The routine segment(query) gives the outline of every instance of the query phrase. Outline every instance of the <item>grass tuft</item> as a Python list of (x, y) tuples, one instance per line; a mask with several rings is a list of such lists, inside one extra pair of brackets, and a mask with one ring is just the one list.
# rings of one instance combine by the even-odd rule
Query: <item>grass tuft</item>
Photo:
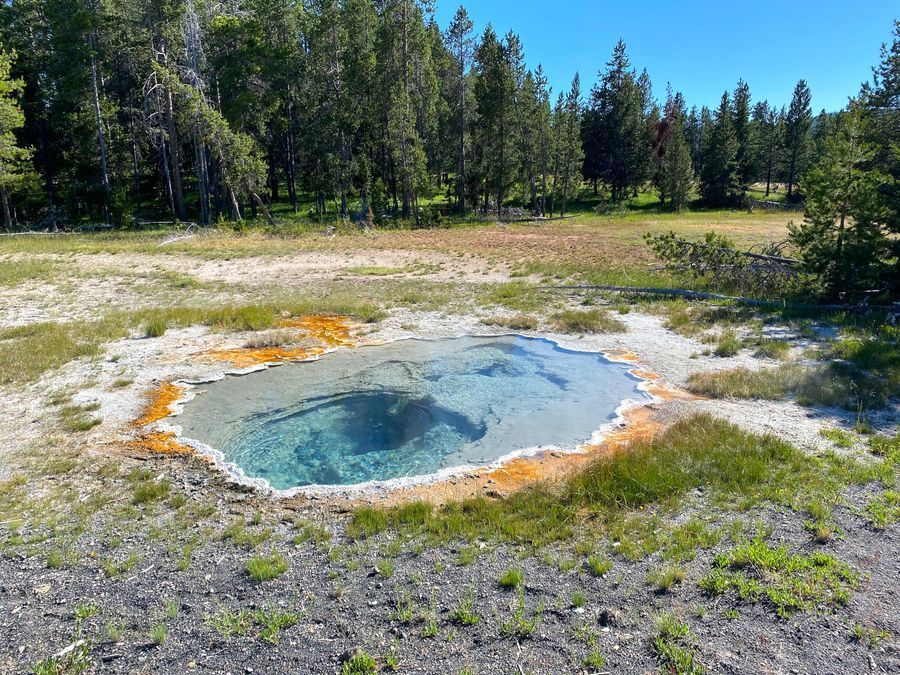
[(554, 330), (562, 333), (583, 334), (591, 334), (623, 332), (627, 330), (625, 324), (609, 315), (607, 311), (597, 308), (586, 310), (567, 310), (556, 313), (551, 319)]
[(278, 553), (273, 553), (269, 555), (256, 556), (247, 561), (246, 568), (251, 579), (260, 582), (276, 579), (287, 571), (288, 567), (287, 561)]
[(519, 314), (507, 317), (498, 316), (481, 319), (484, 325), (498, 326), (517, 331), (528, 330), (532, 331), (537, 329), (539, 325), (538, 319), (532, 316), (524, 314)]
[(524, 575), (520, 569), (512, 568), (505, 571), (501, 576), (499, 580), (500, 586), (507, 589), (519, 588), (524, 582)]

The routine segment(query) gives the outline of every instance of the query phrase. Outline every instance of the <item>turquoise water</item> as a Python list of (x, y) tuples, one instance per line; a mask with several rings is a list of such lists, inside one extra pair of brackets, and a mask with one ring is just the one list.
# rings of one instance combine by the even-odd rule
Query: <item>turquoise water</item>
[(522, 449), (550, 445), (570, 448), (589, 440), (593, 431), (615, 417), (615, 410), (624, 399), (646, 397), (626, 368), (595, 353), (567, 351), (551, 341), (517, 336), (402, 341), (333, 353), (313, 362), (292, 364), (201, 385), (178, 419), (183, 435), (217, 449), (248, 476), (265, 479), (277, 490), (310, 485), (346, 485), (431, 474), (450, 467), (485, 464)]

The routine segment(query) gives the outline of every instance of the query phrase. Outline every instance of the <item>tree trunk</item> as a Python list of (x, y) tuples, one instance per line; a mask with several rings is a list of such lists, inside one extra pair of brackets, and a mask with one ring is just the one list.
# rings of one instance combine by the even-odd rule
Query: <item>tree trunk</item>
[(92, 36), (91, 41), (91, 55), (90, 59), (92, 83), (93, 95), (93, 101), (97, 131), (99, 151), (99, 158), (101, 174), (101, 180), (104, 191), (106, 201), (108, 201), (111, 193), (111, 189), (108, 172), (107, 155), (105, 136), (103, 125), (102, 113), (100, 104), (98, 80), (95, 53), (96, 36)]
[[(174, 206), (174, 215), (181, 221), (186, 220), (186, 211), (183, 193), (182, 179), (180, 170), (179, 147), (177, 131), (175, 126), (173, 97), (170, 89), (166, 86), (164, 101), (169, 148), (168, 157), (170, 164), (170, 176)], [(161, 48), (161, 58), (163, 67), (167, 67), (167, 56), (164, 44)]]
[(251, 196), (262, 211), (269, 225), (274, 228), (276, 224), (269, 210), (262, 200), (256, 192), (251, 192)]
[(457, 177), (457, 187), (458, 209), (461, 213), (465, 214), (466, 210), (465, 187), (466, 189), (466, 165), (465, 142), (465, 68), (464, 53), (460, 52), (460, 81), (459, 104), (460, 108), (459, 113), (459, 149), (460, 155), (459, 174)]
[(242, 220), (239, 204), (237, 200), (236, 196), (232, 188), (228, 186), (228, 191), (230, 199), (231, 204), (235, 214), (235, 219), (239, 222), (243, 221)]
[(0, 198), (2, 201), (5, 228), (7, 232), (11, 230), (12, 226), (12, 218), (9, 205), (8, 191), (6, 186), (0, 186)]

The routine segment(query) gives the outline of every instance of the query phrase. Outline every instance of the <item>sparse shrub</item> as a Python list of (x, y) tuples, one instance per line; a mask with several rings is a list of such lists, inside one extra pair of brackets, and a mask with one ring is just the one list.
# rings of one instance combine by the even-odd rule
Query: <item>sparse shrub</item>
[(820, 429), (820, 435), (829, 440), (837, 446), (843, 448), (849, 448), (853, 446), (856, 439), (850, 432), (837, 428)]
[(757, 602), (765, 598), (775, 609), (779, 617), (787, 618), (795, 612), (823, 605), (845, 605), (849, 600), (850, 591), (857, 586), (859, 575), (834, 557), (823, 552), (814, 552), (810, 554), (790, 554), (784, 545), (774, 548), (761, 539), (755, 539), (741, 544), (730, 552), (717, 554), (714, 559), (714, 567), (699, 584), (710, 595), (721, 595), (733, 589), (743, 601)]
[(63, 567), (64, 563), (64, 555), (62, 551), (58, 549), (54, 549), (48, 552), (46, 562), (48, 568), (55, 569), (59, 569)]
[(100, 409), (99, 401), (87, 404), (74, 404), (66, 405), (60, 408), (60, 419), (64, 428), (68, 431), (75, 432), (86, 431), (101, 423), (100, 419), (89, 414), (90, 413)]
[(140, 560), (140, 556), (135, 552), (131, 552), (125, 560), (120, 561), (113, 558), (109, 558), (101, 563), (101, 568), (106, 576), (113, 579), (121, 577), (124, 573), (129, 571), (135, 567)]
[(245, 635), (249, 633), (253, 624), (253, 618), (251, 612), (246, 609), (233, 610), (223, 607), (220, 611), (213, 615), (206, 615), (203, 620), (207, 625), (219, 632), (223, 637), (227, 638), (237, 635)]
[(508, 620), (501, 622), (501, 631), (506, 634), (520, 638), (525, 638), (530, 636), (534, 633), (541, 618), (543, 608), (540, 604), (532, 617), (525, 616), (524, 589), (520, 584), (519, 589), (517, 602), (512, 615)]
[(224, 541), (229, 539), (233, 542), (235, 546), (253, 549), (257, 548), (271, 538), (272, 530), (267, 527), (260, 530), (254, 530), (247, 528), (245, 521), (241, 518), (237, 518), (222, 531), (221, 537)]
[(570, 600), (572, 607), (577, 608), (583, 607), (586, 602), (586, 598), (584, 592), (577, 590), (572, 593)]
[(883, 641), (888, 639), (892, 636), (889, 632), (883, 629), (860, 625), (855, 623), (851, 630), (851, 636), (853, 640), (865, 644), (870, 648), (874, 649)]
[(110, 620), (106, 625), (105, 630), (105, 634), (109, 641), (113, 643), (119, 643), (122, 639), (125, 627), (124, 621), (120, 620)]
[(424, 620), (420, 633), (420, 637), (425, 638), (432, 638), (438, 636), (438, 625), (434, 616), (429, 616)]
[(872, 453), (881, 457), (895, 457), (900, 461), (900, 434), (893, 436), (874, 436), (869, 439), (869, 449)]
[(393, 672), (398, 671), (400, 662), (396, 644), (392, 644), (390, 649), (385, 653), (383, 658), (387, 669)]
[(900, 492), (892, 489), (888, 489), (878, 496), (868, 502), (865, 507), (864, 512), (868, 519), (877, 530), (883, 530), (889, 525), (894, 523), (900, 521)]
[(663, 666), (660, 672), (673, 673), (680, 675), (699, 675), (705, 672), (702, 666), (696, 661), (693, 637), (688, 626), (672, 612), (664, 612), (655, 618), (657, 633), (653, 641), (653, 647)]
[(260, 628), (259, 638), (272, 644), (278, 644), (280, 640), (280, 634), (281, 630), (294, 626), (300, 621), (300, 613), (295, 611), (285, 611), (279, 610), (271, 605), (264, 609), (258, 609), (252, 613), (252, 619), (256, 625)]

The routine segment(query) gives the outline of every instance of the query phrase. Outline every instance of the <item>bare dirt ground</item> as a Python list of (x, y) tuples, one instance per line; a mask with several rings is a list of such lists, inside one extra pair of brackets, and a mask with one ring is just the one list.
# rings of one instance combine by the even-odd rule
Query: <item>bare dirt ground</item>
[[(381, 670), (415, 673), (650, 673), (662, 664), (653, 644), (654, 616), (672, 610), (689, 623), (698, 665), (714, 673), (900, 673), (900, 620), (897, 613), (900, 548), (897, 525), (876, 531), (859, 516), (872, 488), (856, 487), (833, 513), (839, 536), (816, 544), (798, 512), (767, 508), (715, 518), (715, 527), (740, 521), (796, 551), (820, 550), (837, 556), (863, 575), (847, 606), (777, 618), (769, 606), (707, 597), (696, 584), (712, 562), (714, 549), (702, 549), (685, 566), (686, 580), (672, 593), (657, 593), (645, 578), (662, 563), (657, 554), (635, 561), (615, 556), (611, 571), (595, 577), (564, 546), (536, 554), (486, 541), (475, 544), (471, 562), (459, 562), (471, 544), (394, 548), (390, 535), (355, 543), (344, 538), (342, 513), (360, 502), (344, 498), (282, 501), (237, 485), (200, 456), (150, 453), (135, 443), (171, 421), (135, 425), (162, 383), (214, 378), (235, 367), (209, 354), (245, 349), (250, 333), (223, 333), (197, 326), (170, 330), (158, 337), (131, 336), (106, 345), (100, 356), (76, 360), (30, 384), (4, 387), (0, 403), (0, 465), (6, 491), (24, 490), (10, 514), (29, 513), (34, 523), (0, 523), (0, 671), (20, 673), (70, 645), (86, 652), (88, 672), (142, 673), (207, 672), (338, 673), (355, 649), (376, 655)], [(435, 283), (495, 284), (515, 279), (511, 263), (492, 257), (490, 248), (510, 236), (501, 230), (483, 234), (482, 256), (454, 252), (454, 239), (473, 235), (439, 232), (435, 249), (321, 250), (230, 259), (142, 253), (42, 254), (61, 273), (5, 289), (0, 302), (0, 328), (51, 320), (83, 320), (113, 309), (179, 302), (220, 303), (258, 298), (274, 285), (288, 290), (324, 282), (363, 287), (378, 278)], [(622, 333), (576, 336), (556, 333), (545, 319), (533, 332), (573, 349), (634, 354), (638, 367), (681, 389), (692, 373), (740, 366), (757, 369), (777, 364), (745, 349), (730, 358), (709, 355), (706, 343), (667, 330), (663, 316), (634, 310), (616, 317), (627, 326)], [(685, 396), (652, 406), (653, 424), (664, 426), (696, 412), (712, 413), (752, 432), (776, 434), (812, 455), (830, 451), (863, 458), (862, 441), (843, 449), (821, 435), (823, 429), (852, 427), (853, 412), (804, 408), (791, 401), (708, 400)], [(380, 324), (353, 326), (352, 345), (414, 337), (446, 337), (504, 332), (481, 322), (513, 311), (483, 306), (463, 315), (395, 307)], [(497, 489), (487, 472), (363, 499), (377, 504), (422, 498), (445, 501)], [(580, 258), (591, 233), (572, 232), (548, 245), (543, 232), (519, 232), (510, 246), (531, 259), (543, 255)], [(78, 434), (60, 430), (54, 392), (69, 392), (73, 404), (89, 405), (101, 423)], [(288, 571), (272, 581), (256, 582), (245, 573), (248, 559), (275, 552), (287, 559)], [(138, 502), (131, 489), (165, 479), (182, 501)], [(519, 606), (527, 616), (541, 615), (532, 635), (509, 634), (503, 627)], [(450, 613), (470, 591), (480, 620), (473, 626), (459, 626)], [(523, 600), (496, 582), (510, 566), (524, 571)], [(896, 405), (870, 418), (876, 431), (892, 432), (900, 418)], [(793, 353), (801, 354), (824, 338), (786, 331)], [(294, 621), (267, 635), (260, 616), (290, 613)], [(678, 518), (710, 518), (702, 492)], [(857, 625), (879, 630), (879, 640), (854, 639)], [(554, 475), (555, 457), (539, 457), (539, 475)], [(254, 536), (223, 535), (238, 521)], [(596, 651), (604, 655), (606, 666), (584, 660)], [(98, 498), (103, 507), (77, 516)], [(307, 334), (304, 349), (318, 340)]]

